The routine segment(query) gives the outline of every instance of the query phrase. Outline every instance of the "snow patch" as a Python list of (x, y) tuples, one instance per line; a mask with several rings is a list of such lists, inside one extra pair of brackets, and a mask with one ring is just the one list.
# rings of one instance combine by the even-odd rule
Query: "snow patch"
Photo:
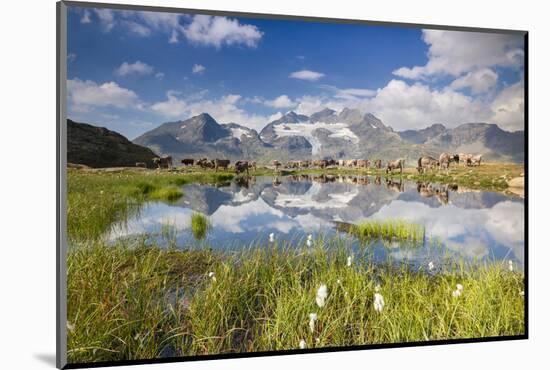
[(334, 123), (317, 122), (313, 123), (280, 123), (274, 126), (275, 134), (280, 137), (291, 136), (300, 136), (305, 137), (312, 147), (312, 154), (314, 155), (319, 153), (322, 145), (319, 139), (314, 135), (314, 131), (318, 129), (324, 129), (330, 131), (329, 137), (338, 138), (346, 140), (353, 143), (358, 143), (359, 139), (349, 128), (348, 124), (344, 123)]
[(242, 136), (244, 135), (246, 137), (251, 138), (252, 136), (249, 131), (241, 128), (231, 128), (231, 133), (233, 137), (238, 139), (240, 141)]

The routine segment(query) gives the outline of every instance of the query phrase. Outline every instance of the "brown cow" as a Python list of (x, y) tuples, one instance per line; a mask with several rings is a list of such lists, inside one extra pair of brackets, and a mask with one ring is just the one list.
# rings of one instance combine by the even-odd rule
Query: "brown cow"
[(438, 167), (439, 165), (439, 161), (434, 158), (430, 156), (423, 156), (418, 159), (418, 165), (417, 169), (420, 174), (425, 173), (427, 169), (432, 169), (432, 170)]
[(209, 160), (208, 158), (202, 158), (198, 160), (197, 159), (196, 165), (204, 169), (207, 168), (215, 168), (215, 164), (213, 160)]
[(305, 161), (299, 161), (299, 167), (302, 168), (309, 168), (311, 164), (311, 161), (307, 160), (303, 160)]
[(382, 161), (379, 159), (377, 159), (373, 161), (374, 167), (376, 169), (381, 169), (382, 165)]
[(224, 159), (215, 159), (214, 162), (214, 167), (216, 172), (219, 169), (217, 168), (222, 168), (226, 170), (228, 169), (230, 162), (230, 160)]
[(366, 159), (358, 159), (357, 162), (357, 167), (361, 168), (365, 168), (365, 169), (369, 167), (369, 161)]
[(345, 162), (345, 166), (348, 167), (355, 167), (357, 165), (357, 161), (356, 159), (352, 159), (350, 160), (346, 160)]
[(480, 154), (472, 156), (470, 160), (470, 164), (473, 166), (475, 165), (480, 166), (481, 164), (482, 156), (483, 155)]
[(193, 166), (195, 162), (195, 160), (191, 158), (185, 158), (181, 160), (181, 163), (185, 166)]
[(457, 154), (452, 155), (448, 153), (441, 153), (439, 157), (439, 163), (440, 169), (447, 169), (449, 168), (451, 163), (454, 162), (459, 163), (459, 155)]
[(237, 161), (235, 164), (235, 172), (238, 174), (242, 173), (246, 171), (247, 176), (249, 173), (249, 162), (247, 161)]
[(327, 167), (328, 163), (328, 161), (326, 160), (313, 160), (312, 162), (312, 166), (314, 167), (318, 167), (323, 169), (323, 168)]
[(273, 160), (272, 163), (275, 168), (275, 170), (279, 170), (278, 169), (281, 165), (281, 163), (277, 160)]
[(398, 169), (400, 170), (400, 174), (402, 174), (404, 166), (404, 159), (396, 159), (398, 160), (388, 161), (388, 162), (386, 166), (386, 174), (391, 173), (393, 174), (393, 170)]
[(157, 157), (153, 159), (153, 163), (156, 164), (158, 169), (165, 168), (167, 169), (172, 168), (172, 157), (170, 156), (164, 156), (162, 157)]
[(471, 160), (473, 156), (472, 154), (463, 153), (459, 153), (459, 162), (463, 162), (464, 164), (464, 166), (468, 166), (471, 162)]

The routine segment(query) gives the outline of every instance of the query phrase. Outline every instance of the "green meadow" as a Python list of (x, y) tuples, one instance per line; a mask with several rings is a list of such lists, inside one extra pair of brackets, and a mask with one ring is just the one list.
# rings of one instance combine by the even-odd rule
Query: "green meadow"
[(206, 171), (90, 171), (70, 170), (68, 174), (68, 224), (69, 246), (67, 261), (68, 289), (67, 306), (68, 361), (72, 363), (292, 349), (489, 337), (524, 334), (524, 273), (503, 263), (470, 263), (453, 260), (445, 263), (414, 268), (390, 259), (384, 262), (375, 262), (369, 244), (376, 240), (409, 242), (413, 245), (425, 237), (423, 225), (411, 224), (401, 220), (379, 220), (350, 226), (348, 231), (364, 241), (360, 251), (354, 251), (342, 237), (315, 238), (309, 246), (303, 241), (287, 242), (259, 242), (236, 251), (212, 250), (203, 241), (213, 227), (208, 217), (198, 213), (193, 214), (190, 226), (197, 244), (178, 246), (169, 227), (161, 232), (173, 243), (162, 247), (144, 237), (107, 242), (105, 236), (112, 225), (140, 212), (141, 205), (150, 200), (173, 203), (183, 195), (181, 185), (189, 183), (224, 184), (233, 178), (233, 173)]

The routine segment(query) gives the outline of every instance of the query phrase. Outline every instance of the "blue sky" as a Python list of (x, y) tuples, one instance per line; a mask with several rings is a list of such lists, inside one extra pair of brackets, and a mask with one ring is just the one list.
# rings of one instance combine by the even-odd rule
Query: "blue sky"
[(83, 8), (70, 8), (68, 15), (68, 116), (73, 119), (113, 129), (132, 139), (164, 122), (184, 119), (202, 112), (208, 112), (221, 123), (234, 122), (259, 130), (269, 122), (290, 110), (309, 115), (326, 107), (338, 110), (348, 107), (372, 113), (397, 130), (425, 127), (434, 123), (442, 123), (451, 127), (467, 122), (490, 122), (512, 131), (523, 128), (523, 40), (521, 36), (428, 30), (414, 28), (209, 16)]

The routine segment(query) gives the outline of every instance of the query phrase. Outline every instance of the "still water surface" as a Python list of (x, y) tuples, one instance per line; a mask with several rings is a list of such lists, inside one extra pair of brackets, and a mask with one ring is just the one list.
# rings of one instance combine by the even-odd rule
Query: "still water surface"
[[(358, 223), (368, 219), (404, 219), (425, 226), (426, 241), (423, 246), (412, 248), (396, 243), (390, 245), (379, 242), (371, 246), (375, 258), (382, 259), (390, 255), (395, 259), (415, 264), (450, 256), (470, 260), (512, 260), (522, 269), (524, 258), (524, 199), (495, 192), (479, 191), (406, 181), (399, 182), (371, 177), (339, 176), (334, 177), (301, 175), (280, 177), (260, 177), (232, 182), (223, 186), (192, 184), (183, 187), (184, 196), (172, 204), (153, 202), (145, 204), (139, 214), (113, 227), (110, 238), (130, 237), (148, 233), (161, 245), (168, 243), (166, 235), (168, 229), (172, 241), (181, 247), (201, 243), (213, 248), (234, 249), (258, 243), (266, 244), (270, 233), (274, 233), (278, 242), (292, 241), (295, 245), (303, 245), (307, 234), (329, 236), (339, 235), (357, 244), (352, 237), (338, 233), (335, 227), (338, 222)], [(209, 217), (212, 227), (205, 240), (197, 242), (191, 233), (190, 219), (193, 212), (201, 212)]]

